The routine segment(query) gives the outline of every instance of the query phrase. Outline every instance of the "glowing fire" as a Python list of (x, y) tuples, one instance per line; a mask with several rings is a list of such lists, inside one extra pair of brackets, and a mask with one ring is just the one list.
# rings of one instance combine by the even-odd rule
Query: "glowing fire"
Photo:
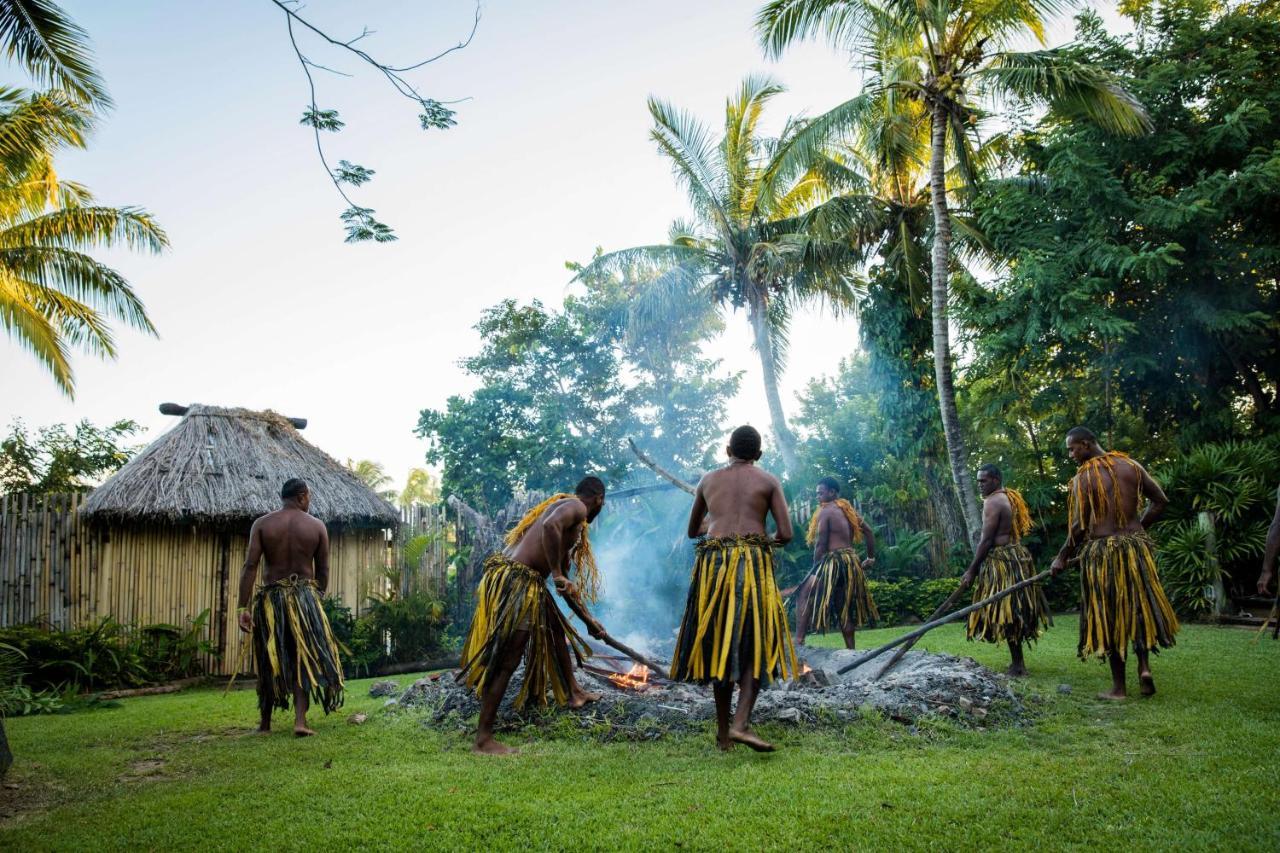
[(607, 677), (615, 684), (620, 687), (637, 690), (638, 691), (647, 689), (650, 685), (649, 681), (650, 669), (642, 664), (634, 664), (626, 674), (611, 674)]
[(799, 674), (801, 676), (805, 675), (813, 671), (811, 667), (806, 662), (802, 662), (802, 668)]

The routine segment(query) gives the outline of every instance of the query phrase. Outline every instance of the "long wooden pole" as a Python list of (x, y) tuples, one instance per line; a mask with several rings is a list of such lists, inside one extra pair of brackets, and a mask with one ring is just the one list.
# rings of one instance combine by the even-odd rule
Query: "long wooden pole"
[(896, 647), (911, 641), (940, 626), (955, 621), (979, 609), (1006, 597), (1023, 588), (1047, 579), (1051, 574), (1051, 570), (1045, 570), (1037, 575), (1017, 583), (987, 598), (928, 623), (897, 639), (863, 655), (853, 662), (837, 670), (838, 674), (845, 674)]
[[(596, 638), (625, 655), (632, 660), (665, 677), (667, 668), (648, 659), (636, 651), (614, 639), (608, 632), (602, 630), (600, 636)], [(586, 624), (590, 624), (593, 620), (583, 604), (576, 596), (561, 596), (572, 611)]]
[(686, 482), (661, 466), (645, 453), (641, 451), (632, 439), (628, 437), (627, 442), (629, 447), (639, 460), (657, 474), (677, 487), (691, 495), (696, 494), (696, 487), (692, 484)]
[[(970, 584), (963, 583), (927, 618), (926, 623), (936, 620), (953, 606)], [(887, 663), (882, 667), (873, 680), (877, 680), (882, 677), (899, 662), (912, 647), (918, 638), (915, 638), (901, 646)]]

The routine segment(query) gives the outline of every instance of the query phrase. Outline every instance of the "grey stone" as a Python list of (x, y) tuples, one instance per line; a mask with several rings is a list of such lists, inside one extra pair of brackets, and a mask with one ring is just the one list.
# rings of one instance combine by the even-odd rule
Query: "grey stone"
[(1072, 691), (1072, 685), (1063, 683), (1058, 685), (1057, 692), (1061, 694), (1070, 694)]
[(397, 682), (391, 680), (375, 681), (369, 688), (369, 697), (394, 697), (400, 693), (400, 688)]

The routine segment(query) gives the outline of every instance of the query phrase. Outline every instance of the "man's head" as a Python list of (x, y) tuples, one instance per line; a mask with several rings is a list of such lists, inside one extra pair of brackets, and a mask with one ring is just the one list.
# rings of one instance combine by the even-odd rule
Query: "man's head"
[(977, 475), (977, 481), (980, 493), (984, 497), (989, 496), (1002, 487), (1003, 478), (1001, 470), (995, 465), (990, 462), (979, 467)]
[(833, 477), (828, 476), (822, 478), (818, 483), (816, 489), (817, 498), (822, 503), (828, 503), (838, 498), (840, 491), (840, 487), (838, 481)]
[(747, 425), (736, 428), (731, 435), (727, 451), (728, 455), (732, 458), (740, 460), (753, 462), (759, 460), (762, 454), (761, 448), (762, 442), (761, 435), (755, 428)]
[(1066, 443), (1068, 454), (1075, 463), (1080, 464), (1100, 454), (1101, 450), (1096, 435), (1086, 427), (1078, 426), (1069, 430), (1066, 435)]
[(282, 501), (286, 506), (295, 506), (305, 512), (309, 509), (310, 496), (309, 489), (305, 481), (299, 478), (291, 478), (283, 484), (280, 494)]
[(594, 476), (587, 476), (580, 481), (575, 490), (575, 494), (587, 508), (588, 512), (587, 521), (591, 522), (598, 516), (605, 502), (605, 486), (602, 480)]

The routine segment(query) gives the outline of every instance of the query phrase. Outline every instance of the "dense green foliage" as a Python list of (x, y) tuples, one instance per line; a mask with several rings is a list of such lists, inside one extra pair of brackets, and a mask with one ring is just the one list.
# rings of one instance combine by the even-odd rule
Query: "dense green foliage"
[[(6, 780), (8, 817), (0, 829), (4, 849), (196, 849), (227, 841), (241, 847), (508, 849), (789, 849), (988, 849), (995, 845), (1026, 848), (1274, 850), (1280, 843), (1268, 770), (1280, 761), (1274, 733), (1280, 724), (1280, 684), (1272, 677), (1277, 643), (1249, 646), (1249, 632), (1191, 625), (1155, 663), (1159, 695), (1114, 706), (1092, 698), (1107, 680), (1105, 666), (1075, 660), (1075, 620), (1065, 616), (1027, 655), (1032, 677), (1021, 686), (1035, 715), (1030, 725), (981, 731), (926, 724), (914, 729), (870, 717), (835, 732), (769, 725), (762, 732), (781, 746), (775, 755), (715, 751), (711, 733), (648, 742), (602, 743), (576, 720), (537, 732), (507, 734), (523, 753), (505, 761), (472, 756), (466, 734), (425, 729), (418, 714), (391, 714), (367, 694), (369, 682), (352, 682), (342, 711), (312, 720), (320, 736), (299, 741), (290, 736), (282, 714), (271, 737), (248, 736), (257, 719), (253, 690), (202, 690), (123, 701), (116, 709), (6, 721), (17, 761)], [(1002, 668), (1009, 654), (998, 646), (966, 642), (956, 626), (926, 636), (921, 645)], [(900, 631), (859, 631), (859, 642), (875, 646)], [(363, 726), (345, 722), (360, 711), (371, 716)]]
[(135, 421), (122, 420), (105, 427), (98, 427), (83, 419), (72, 431), (62, 424), (40, 428), (33, 436), (20, 420), (12, 424), (8, 435), (0, 443), (0, 493), (55, 494), (82, 491), (122, 467), (141, 447), (125, 443), (142, 429)]
[(442, 490), (481, 508), (497, 509), (522, 489), (552, 492), (570, 489), (584, 474), (596, 474), (612, 484), (623, 480), (636, 464), (625, 443), (629, 436), (678, 472), (698, 469), (712, 440), (720, 434), (725, 400), (737, 390), (738, 377), (722, 375), (718, 362), (702, 356), (700, 341), (719, 327), (708, 311), (692, 311), (646, 336), (627, 335), (627, 307), (637, 285), (625, 276), (585, 275), (586, 294), (567, 297), (561, 310), (548, 309), (539, 302), (523, 306), (509, 299), (487, 310), (476, 327), (484, 342), (480, 353), (461, 362), (466, 370), (481, 380), (481, 387), (471, 395), (450, 397), (444, 410), (423, 410), (417, 432), (430, 441), (426, 459), (442, 467)]
[(2, 669), (31, 690), (73, 694), (106, 689), (139, 687), (197, 675), (202, 671), (201, 657), (213, 653), (206, 636), (209, 611), (205, 610), (185, 626), (158, 624), (139, 626), (124, 625), (109, 617), (69, 631), (58, 631), (42, 625), (24, 625), (0, 629), (0, 644), (15, 654)]

